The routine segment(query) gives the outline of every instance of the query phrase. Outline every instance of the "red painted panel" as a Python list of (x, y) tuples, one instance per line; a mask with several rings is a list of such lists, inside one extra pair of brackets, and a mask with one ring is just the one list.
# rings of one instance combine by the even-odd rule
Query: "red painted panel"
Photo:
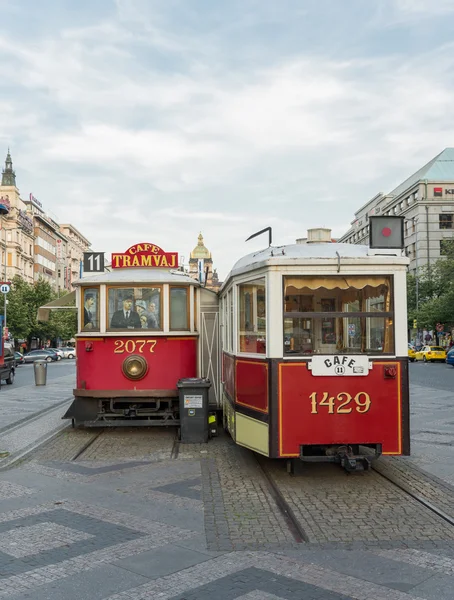
[(224, 353), (223, 356), (223, 368), (224, 388), (226, 392), (233, 402), (235, 395), (235, 359), (231, 356)]
[(237, 359), (236, 366), (236, 402), (247, 407), (268, 413), (268, 364), (262, 361), (242, 360)]
[[(153, 339), (148, 337), (140, 338), (119, 336), (102, 338), (83, 338), (77, 340), (77, 387), (81, 387), (84, 380), (86, 389), (102, 390), (127, 389), (176, 389), (177, 382), (180, 378), (197, 377), (197, 338), (187, 338), (157, 337)], [(125, 377), (122, 371), (122, 362), (133, 353), (145, 357), (149, 366), (148, 372), (142, 380), (132, 381)], [(86, 344), (92, 344), (92, 351), (86, 351)]]
[[(279, 413), (279, 452), (281, 456), (299, 456), (300, 445), (378, 443), (383, 444), (383, 453), (394, 454), (402, 454), (401, 409), (401, 366), (399, 362), (392, 361), (385, 363), (375, 363), (368, 376), (351, 377), (313, 376), (304, 363), (279, 363), (279, 387), (278, 391)], [(384, 379), (384, 367), (394, 366), (398, 372), (395, 379)], [(367, 399), (366, 394), (370, 397), (370, 406), (366, 412)], [(337, 396), (342, 393), (348, 393), (352, 399), (347, 403), (348, 395)], [(331, 406), (329, 399), (335, 397)], [(356, 398), (363, 407), (357, 404)]]

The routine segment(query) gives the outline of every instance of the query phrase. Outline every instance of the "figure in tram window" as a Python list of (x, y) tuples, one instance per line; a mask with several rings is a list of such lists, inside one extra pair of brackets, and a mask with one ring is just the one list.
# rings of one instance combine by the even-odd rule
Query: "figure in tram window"
[(156, 311), (156, 306), (155, 302), (151, 301), (148, 306), (148, 327), (154, 329), (158, 329), (159, 327), (159, 319), (158, 315)]
[(85, 295), (84, 316), (84, 329), (93, 329), (93, 315), (91, 311), (95, 301), (94, 295), (92, 293), (88, 293)]
[(141, 328), (141, 323), (140, 318), (137, 312), (133, 310), (132, 306), (133, 304), (133, 299), (132, 294), (123, 299), (123, 308), (115, 312), (112, 317), (111, 322), (111, 328), (130, 329)]

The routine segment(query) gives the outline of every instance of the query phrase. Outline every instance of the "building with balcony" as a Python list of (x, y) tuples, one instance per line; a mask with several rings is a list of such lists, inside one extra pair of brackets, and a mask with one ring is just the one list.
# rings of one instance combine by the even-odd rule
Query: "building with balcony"
[(0, 196), (10, 207), (9, 213), (1, 218), (2, 229), (0, 237), (2, 250), (0, 267), (2, 280), (10, 282), (16, 275), (20, 275), (24, 280), (32, 283), (34, 279), (34, 232), (33, 221), (27, 210), (26, 204), (21, 198), (16, 183), (16, 176), (13, 166), (11, 156), (8, 150), (2, 177), (0, 189)]
[(71, 224), (61, 224), (59, 228), (60, 232), (66, 239), (66, 263), (64, 268), (67, 269), (69, 280), (69, 289), (71, 289), (72, 281), (81, 277), (82, 273), (81, 266), (83, 262), (83, 253), (89, 251), (91, 244), (91, 242), (86, 238)]
[(414, 274), (421, 266), (433, 263), (445, 254), (446, 240), (454, 239), (454, 148), (447, 148), (425, 165), (387, 194), (379, 193), (366, 203), (356, 212), (350, 228), (338, 241), (356, 244), (369, 244), (369, 217), (376, 215), (392, 215), (404, 217), (404, 235), (406, 252), (410, 260), (409, 271)]

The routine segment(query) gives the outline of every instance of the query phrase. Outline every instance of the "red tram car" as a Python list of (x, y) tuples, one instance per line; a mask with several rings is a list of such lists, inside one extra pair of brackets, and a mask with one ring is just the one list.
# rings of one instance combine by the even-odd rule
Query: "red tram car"
[(296, 457), (304, 461), (338, 461), (348, 470), (370, 467), (370, 458), (382, 454), (394, 455), (409, 454), (409, 397), (407, 343), (406, 278), (408, 260), (403, 251), (403, 221), (397, 217), (375, 217), (370, 220), (372, 247), (331, 243), (330, 230), (312, 230), (304, 243), (266, 249), (246, 256), (236, 263), (220, 291), (222, 335), (222, 395), (225, 426), (237, 443), (269, 457), (287, 459), (289, 466)]
[(409, 401), (406, 314), (406, 275), (408, 260), (403, 252), (403, 221), (397, 217), (374, 217), (370, 219), (371, 247), (332, 243), (327, 230), (310, 230), (308, 239), (290, 246), (271, 246), (237, 261), (218, 294), (204, 288), (199, 282), (177, 268), (177, 257), (153, 244), (135, 244), (124, 253), (112, 255), (112, 271), (89, 275), (76, 282), (79, 311), (79, 332), (77, 336), (77, 384), (74, 401), (65, 417), (85, 426), (116, 425), (179, 425), (178, 381), (183, 378), (202, 377), (211, 379), (210, 404), (223, 413), (223, 423), (236, 443), (269, 457), (310, 461), (339, 461), (346, 469), (368, 468), (372, 456), (409, 454)]
[(93, 426), (124, 425), (179, 425), (177, 383), (179, 379), (196, 377), (203, 374), (211, 380), (210, 401), (215, 407), (219, 402), (219, 350), (217, 345), (218, 317), (218, 301), (215, 293), (202, 287), (200, 283), (178, 269), (177, 253), (167, 253), (154, 244), (143, 243), (132, 246), (125, 253), (112, 255), (112, 271), (88, 275), (76, 282), (79, 311), (79, 332), (76, 337), (77, 377), (74, 401), (64, 417), (72, 419), (75, 425)]

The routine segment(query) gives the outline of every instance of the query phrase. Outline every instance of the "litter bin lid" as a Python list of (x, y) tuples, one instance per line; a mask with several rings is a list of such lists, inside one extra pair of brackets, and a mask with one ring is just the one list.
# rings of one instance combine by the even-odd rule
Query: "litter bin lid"
[(177, 387), (181, 388), (186, 387), (210, 387), (211, 383), (209, 379), (205, 378), (183, 378), (178, 381), (177, 386)]
[(46, 361), (42, 359), (37, 359), (39, 360), (35, 360), (34, 362), (35, 366), (36, 364), (41, 365), (47, 365)]

